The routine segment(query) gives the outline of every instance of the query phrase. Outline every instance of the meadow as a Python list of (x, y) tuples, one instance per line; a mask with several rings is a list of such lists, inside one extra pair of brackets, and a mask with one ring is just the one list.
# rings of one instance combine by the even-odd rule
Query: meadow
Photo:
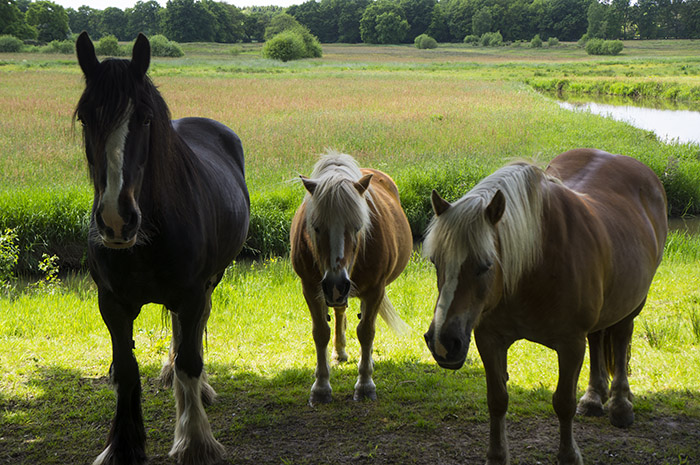
[[(700, 148), (691, 144), (663, 144), (651, 133), (593, 115), (567, 112), (533, 89), (529, 83), (555, 80), (582, 83), (593, 81), (672, 83), (682, 89), (700, 89), (700, 41), (633, 42), (615, 59), (590, 57), (571, 43), (555, 49), (442, 47), (433, 52), (400, 46), (324, 46), (324, 58), (282, 64), (261, 59), (255, 47), (232, 48), (213, 44), (186, 44), (183, 59), (154, 59), (150, 73), (176, 117), (199, 115), (220, 120), (235, 130), (243, 140), (254, 217), (246, 257), (231, 267), (215, 293), (205, 358), (210, 381), (221, 397), (208, 411), (215, 435), (228, 449), (230, 463), (471, 463), (483, 461), (488, 433), (485, 380), (477, 349), (472, 346), (467, 366), (455, 373), (437, 368), (421, 338), (431, 318), (436, 289), (433, 267), (416, 252), (406, 272), (389, 289), (390, 299), (413, 331), (406, 339), (394, 335), (380, 322), (375, 346), (377, 403), (351, 401), (360, 347), (352, 329), (348, 336), (350, 362), (332, 370), (335, 403), (313, 408), (307, 405), (315, 358), (308, 314), (298, 282), (286, 258), (288, 221), (304, 194), (293, 178), (309, 173), (319, 153), (328, 147), (351, 153), (364, 165), (385, 170), (396, 179), (417, 240), (430, 217), (428, 194), (435, 187), (449, 200), (459, 197), (484, 176), (511, 159), (530, 158), (543, 165), (560, 152), (577, 147), (593, 147), (634, 156), (651, 166), (665, 183), (673, 216), (700, 213)], [(72, 130), (71, 114), (82, 89), (82, 77), (73, 57), (0, 55), (0, 228), (14, 227), (21, 237), (24, 278), (0, 294), (0, 463), (25, 464), (89, 463), (103, 448), (115, 401), (106, 379), (111, 354), (109, 336), (99, 316), (94, 286), (81, 269), (87, 214), (92, 198), (78, 129)], [(636, 423), (627, 431), (611, 427), (605, 418), (576, 418), (575, 433), (587, 463), (624, 464), (682, 464), (700, 461), (700, 239), (674, 232), (634, 334), (629, 382), (635, 395)], [(521, 340), (509, 352), (510, 393), (509, 426), (513, 464), (554, 463), (558, 425), (550, 404), (557, 372), (554, 352)], [(166, 463), (174, 424), (173, 398), (156, 380), (170, 340), (160, 307), (147, 305), (135, 325), (136, 356), (141, 364), (145, 417), (152, 463)], [(63, 273), (60, 278), (35, 284), (42, 252), (58, 255)], [(581, 395), (588, 379), (585, 365), (578, 386)], [(359, 304), (352, 302), (348, 315), (356, 315)]]

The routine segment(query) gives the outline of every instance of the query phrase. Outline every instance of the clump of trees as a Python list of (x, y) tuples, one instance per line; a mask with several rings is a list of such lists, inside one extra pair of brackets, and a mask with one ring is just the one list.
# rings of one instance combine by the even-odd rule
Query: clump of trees
[(438, 47), (437, 41), (433, 38), (426, 34), (421, 34), (414, 39), (414, 45), (419, 49), (434, 49)]
[(262, 50), (263, 57), (284, 61), (283, 62), (305, 58), (316, 58), (322, 56), (322, 48), (317, 38), (311, 34), (307, 28), (299, 23), (296, 19), (289, 15), (282, 13), (273, 18), (270, 25), (265, 30), (265, 38), (267, 39)]
[(253, 7), (241, 9), (223, 1), (211, 0), (169, 0), (164, 8), (156, 0), (139, 0), (133, 7), (122, 10), (112, 7), (100, 10), (84, 5), (77, 9), (66, 9), (48, 0), (5, 0), (0, 3), (0, 34), (11, 35), (20, 39), (47, 43), (66, 40), (72, 34), (86, 29), (95, 40), (107, 35), (113, 35), (120, 41), (132, 40), (140, 31), (149, 36), (160, 34), (178, 42), (202, 41), (228, 43), (245, 42), (261, 42), (270, 38), (264, 36), (266, 30), (281, 12), (293, 18), (323, 43), (410, 43), (421, 34), (427, 34), (438, 42), (463, 42), (467, 36), (476, 43), (486, 34), (500, 32), (504, 43), (530, 40), (537, 35), (551, 46), (549, 38), (572, 42), (587, 34), (592, 38), (611, 40), (621, 39), (700, 38), (700, 0), (379, 0), (306, 0), (286, 9), (279, 7)]

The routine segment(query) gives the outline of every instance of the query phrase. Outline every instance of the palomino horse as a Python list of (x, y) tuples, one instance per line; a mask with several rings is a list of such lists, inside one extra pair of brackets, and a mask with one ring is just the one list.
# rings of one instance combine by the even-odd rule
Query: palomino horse
[[(437, 363), (444, 368), (459, 369), (465, 361), (472, 329), (485, 368), (490, 425), (487, 464), (509, 463), (505, 422), (507, 406), (507, 350), (514, 341), (525, 338), (556, 350), (560, 376), (552, 402), (560, 424), (559, 464), (583, 464), (571, 429), (576, 410), (576, 388), (588, 337), (591, 363), (589, 387), (578, 405), (579, 413), (601, 415), (606, 401), (611, 423), (622, 428), (631, 424), (634, 417), (627, 375), (628, 352), (633, 328), (633, 320), (643, 308), (653, 276), (661, 260), (667, 233), (666, 195), (658, 178), (650, 169), (632, 158), (588, 149), (576, 149), (557, 156), (544, 171), (530, 164), (517, 163), (498, 170), (452, 205), (433, 192), (432, 200), (435, 216), (429, 228), (423, 249), (436, 266), (439, 294), (432, 323), (424, 337)], [(608, 374), (613, 376), (610, 390)]]
[(408, 328), (397, 315), (385, 293), (385, 287), (403, 271), (412, 253), (412, 236), (408, 222), (400, 204), (398, 189), (389, 176), (377, 170), (359, 169), (352, 156), (336, 153), (328, 153), (315, 164), (311, 178), (301, 178), (308, 193), (293, 218), (291, 230), (291, 261), (294, 269), (301, 279), (303, 293), (311, 313), (317, 357), (316, 379), (311, 390), (310, 401), (312, 405), (331, 401), (330, 369), (327, 359), (327, 348), (330, 338), (328, 306), (335, 310), (335, 332), (333, 358), (339, 362), (347, 361), (345, 333), (347, 322), (345, 313), (348, 298), (355, 296), (361, 298), (361, 312), (357, 332), (361, 348), (358, 379), (355, 386), (354, 399), (376, 399), (376, 388), (372, 379), (373, 367), (372, 353), (376, 317), (378, 312), (391, 328), (399, 332)]
[(171, 121), (168, 107), (146, 73), (150, 62), (150, 44), (144, 35), (138, 35), (131, 60), (109, 59), (99, 62), (89, 36), (83, 31), (76, 43), (78, 60), (85, 76), (86, 86), (75, 111), (75, 117), (82, 123), (85, 148), (94, 190), (88, 258), (90, 272), (97, 285), (100, 313), (111, 334), (113, 357), (110, 374), (117, 393), (117, 406), (106, 450), (95, 460), (94, 464), (140, 464), (146, 462), (145, 433), (140, 404), (141, 391), (138, 365), (133, 353), (133, 323), (143, 305), (150, 302), (162, 304), (171, 311), (173, 331), (170, 360), (164, 371), (174, 373), (174, 390), (177, 412), (174, 444), (169, 454), (184, 464), (211, 464), (223, 458), (224, 448), (213, 437), (203, 405), (214, 393), (204, 380), (202, 350), (203, 333), (211, 310), (211, 294), (227, 267), (240, 250), (247, 234), (249, 219), (249, 199), (244, 177), (244, 159), (240, 140), (230, 129), (215, 121), (199, 118), (189, 118)]

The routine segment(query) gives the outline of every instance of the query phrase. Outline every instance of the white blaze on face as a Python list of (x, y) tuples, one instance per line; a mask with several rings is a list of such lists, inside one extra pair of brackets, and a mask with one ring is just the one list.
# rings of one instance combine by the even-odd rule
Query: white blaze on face
[(445, 281), (441, 289), (436, 307), (434, 318), (435, 331), (434, 332), (434, 345), (436, 353), (443, 358), (447, 355), (447, 351), (440, 341), (440, 333), (447, 319), (449, 309), (452, 303), (458, 283), (458, 273), (447, 272), (445, 277)]
[(107, 139), (106, 148), (107, 167), (106, 180), (106, 185), (102, 196), (103, 218), (106, 224), (112, 228), (117, 235), (123, 223), (118, 213), (118, 198), (124, 183), (123, 176), (124, 154), (125, 145), (128, 134), (128, 125), (133, 111), (130, 104), (125, 114), (122, 122)]

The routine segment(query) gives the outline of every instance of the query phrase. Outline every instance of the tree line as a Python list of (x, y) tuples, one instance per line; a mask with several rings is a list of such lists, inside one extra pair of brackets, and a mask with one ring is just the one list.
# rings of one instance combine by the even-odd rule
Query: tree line
[(462, 42), (466, 36), (481, 36), (486, 33), (500, 32), (504, 41), (530, 40), (538, 34), (542, 39), (555, 38), (565, 41), (576, 41), (586, 34), (591, 37), (606, 39), (700, 39), (700, 0), (602, 0), (446, 0), (310, 0), (284, 9), (280, 7), (254, 7), (241, 9), (227, 3), (211, 0), (169, 0), (164, 8), (155, 1), (138, 1), (134, 7), (123, 10), (114, 7), (98, 10), (85, 5), (77, 9), (66, 9), (50, 1), (6, 0), (0, 2), (0, 35), (9, 34), (24, 40), (47, 43), (53, 40), (65, 40), (72, 34), (85, 30), (95, 39), (111, 34), (123, 41), (132, 40), (140, 31), (148, 35), (161, 34), (176, 42), (261, 42), (265, 40), (265, 30), (276, 16), (286, 13), (304, 26), (323, 43), (412, 43), (417, 36), (426, 34), (440, 42)]

